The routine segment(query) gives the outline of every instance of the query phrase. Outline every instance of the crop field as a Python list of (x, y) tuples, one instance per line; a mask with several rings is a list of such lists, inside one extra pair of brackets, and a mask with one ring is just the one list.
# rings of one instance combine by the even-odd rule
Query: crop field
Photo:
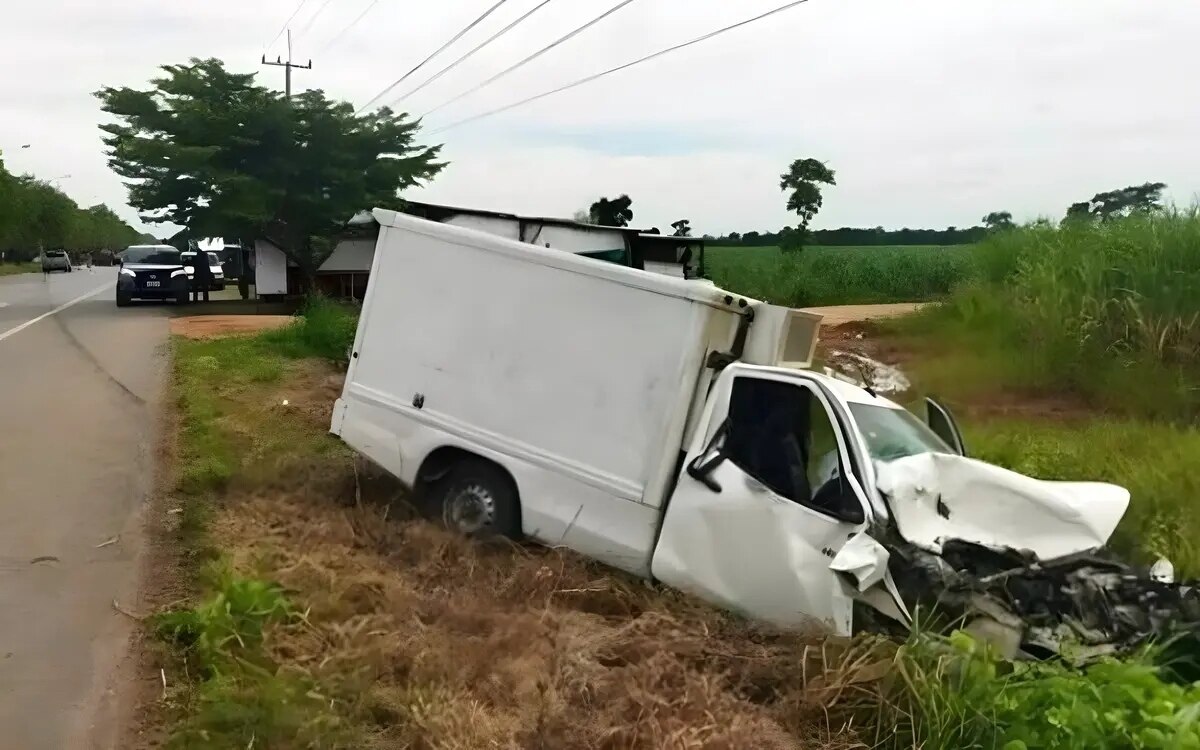
[(706, 249), (706, 273), (718, 286), (771, 302), (795, 307), (821, 305), (882, 303), (924, 301), (944, 296), (959, 282), (973, 273), (971, 246), (933, 246), (807, 247), (797, 253), (784, 253), (777, 247), (742, 247), (714, 246)]

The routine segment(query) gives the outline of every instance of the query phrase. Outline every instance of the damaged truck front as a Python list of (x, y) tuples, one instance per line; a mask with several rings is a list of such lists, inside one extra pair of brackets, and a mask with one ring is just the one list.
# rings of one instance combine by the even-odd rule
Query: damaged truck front
[[(1018, 574), (965, 564), (950, 554), (969, 542), (993, 557), (1018, 548), (1031, 577), (1040, 562), (1103, 545), (1129, 497), (1110, 485), (1059, 486), (1051, 491), (1027, 478), (992, 482), (1005, 491), (980, 494), (972, 471), (1003, 471), (965, 458), (953, 418), (932, 404), (929, 424), (871, 391), (810, 369), (819, 316), (739, 297), (703, 281), (675, 279), (377, 209), (381, 230), (343, 392), (335, 407), (330, 431), (412, 487), (419, 504), (451, 526), (470, 534), (503, 533), (570, 549), (635, 574), (652, 577), (736, 611), (786, 627), (822, 627), (843, 635), (853, 631), (856, 602), (864, 602), (906, 626), (933, 586), (972, 607), (973, 619), (989, 618), (1022, 648), (1062, 636), (1063, 619), (1044, 626), (1024, 613), (1033, 605), (963, 592), (1016, 580)], [(1104, 510), (1085, 509), (1071, 493), (1092, 493)]]

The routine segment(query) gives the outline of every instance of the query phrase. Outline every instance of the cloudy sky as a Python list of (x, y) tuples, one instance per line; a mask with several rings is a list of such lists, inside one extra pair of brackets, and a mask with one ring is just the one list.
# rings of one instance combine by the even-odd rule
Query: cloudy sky
[[(505, 113), (426, 136), (443, 144), (451, 166), (419, 195), (426, 200), (535, 214), (569, 215), (601, 195), (631, 194), (637, 226), (664, 225), (685, 216), (702, 232), (776, 228), (796, 220), (786, 212), (776, 177), (793, 158), (816, 157), (838, 173), (816, 226), (966, 226), (990, 210), (1009, 209), (1020, 219), (1061, 215), (1068, 204), (1104, 190), (1147, 181), (1166, 181), (1171, 199), (1188, 204), (1200, 193), (1200, 98), (1195, 94), (1200, 61), (1200, 4), (1192, 0), (812, 0), (790, 11), (639, 67)], [(260, 55), (287, 54), (283, 39), (270, 43), (300, 0), (207, 0), (198, 4), (147, 0), (5, 0), (0, 11), (0, 146), (9, 169), (55, 179), (79, 203), (105, 202), (136, 223), (119, 179), (107, 169), (96, 125), (103, 116), (92, 93), (102, 85), (144, 86), (159, 64), (210, 55), (282, 89), (283, 69), (258, 66)], [(296, 58), (313, 58), (314, 69), (295, 73), (296, 88), (317, 88), (362, 105), (486, 9), (496, 0), (306, 0), (292, 25)], [(604, 21), (513, 74), (426, 117), (428, 132), (769, 10), (785, 0), (635, 0)], [(554, 0), (505, 37), (396, 107), (417, 115), (425, 113), (612, 6), (617, 0)], [(541, 0), (507, 0), (490, 18), (382, 100), (398, 97)], [(369, 6), (368, 14), (347, 33), (339, 33)]]

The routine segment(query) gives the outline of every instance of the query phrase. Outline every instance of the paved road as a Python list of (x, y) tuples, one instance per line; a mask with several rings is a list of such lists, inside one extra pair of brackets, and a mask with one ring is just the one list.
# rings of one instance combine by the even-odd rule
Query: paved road
[[(27, 750), (111, 747), (115, 727), (114, 672), (123, 658), (132, 623), (112, 608), (114, 598), (136, 608), (137, 558), (142, 542), (139, 514), (152, 487), (155, 431), (164, 378), (168, 307), (142, 306), (117, 310), (113, 298), (115, 268), (52, 275), (30, 274), (0, 278), (0, 747)], [(116, 536), (119, 542), (99, 547)]]

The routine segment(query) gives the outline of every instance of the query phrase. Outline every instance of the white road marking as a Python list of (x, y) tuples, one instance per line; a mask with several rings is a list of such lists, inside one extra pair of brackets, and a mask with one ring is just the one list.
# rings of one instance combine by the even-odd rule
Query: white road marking
[(101, 292), (112, 288), (112, 283), (108, 283), (97, 288), (61, 305), (54, 309), (1, 333), (0, 334), (0, 342), (11, 336), (31, 326), (44, 319), (54, 315), (80, 302)]

